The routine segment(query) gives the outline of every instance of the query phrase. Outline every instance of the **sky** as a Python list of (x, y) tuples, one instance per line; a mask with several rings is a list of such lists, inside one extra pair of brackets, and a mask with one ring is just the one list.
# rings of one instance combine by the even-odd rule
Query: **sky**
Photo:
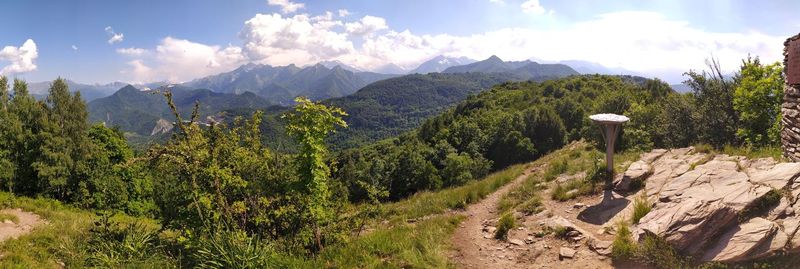
[(682, 81), (681, 73), (691, 70), (704, 70), (707, 58), (718, 58), (725, 72), (734, 72), (748, 54), (769, 62), (782, 60), (783, 40), (800, 32), (800, 17), (793, 14), (800, 9), (800, 1), (732, 1), (562, 0), (382, 0), (320, 1), (286, 0), (68, 1), (11, 1), (3, 3), (4, 11), (0, 19), (0, 74), (33, 82), (50, 80), (60, 77), (84, 83), (103, 83), (118, 81), (138, 83), (160, 81), (180, 82), (228, 71), (249, 62), (280, 66), (292, 64), (303, 66), (326, 60), (336, 60), (363, 70), (376, 70), (390, 63), (411, 70), (424, 61), (440, 55), (481, 60), (495, 54), (504, 60), (533, 60), (543, 62), (582, 60), (614, 68), (622, 68), (675, 83)]

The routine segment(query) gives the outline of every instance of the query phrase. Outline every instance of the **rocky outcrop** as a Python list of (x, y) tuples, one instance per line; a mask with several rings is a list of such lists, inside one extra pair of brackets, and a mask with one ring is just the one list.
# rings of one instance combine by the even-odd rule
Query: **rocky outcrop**
[(173, 127), (173, 123), (166, 120), (162, 118), (157, 121), (153, 129), (150, 134), (151, 136), (159, 134), (165, 134), (171, 131)]
[(800, 251), (800, 235), (796, 235), (800, 223), (794, 213), (799, 211), (800, 181), (795, 182), (800, 173), (800, 163), (778, 163), (771, 159), (749, 160), (743, 157), (723, 155), (712, 156), (706, 153), (696, 153), (692, 147), (667, 151), (659, 150), (643, 155), (641, 160), (631, 165), (624, 175), (641, 176), (645, 182), (645, 193), (653, 205), (652, 210), (640, 220), (634, 228), (637, 239), (647, 235), (655, 235), (661, 237), (681, 253), (694, 256), (706, 261), (734, 262), (764, 257), (783, 251)]

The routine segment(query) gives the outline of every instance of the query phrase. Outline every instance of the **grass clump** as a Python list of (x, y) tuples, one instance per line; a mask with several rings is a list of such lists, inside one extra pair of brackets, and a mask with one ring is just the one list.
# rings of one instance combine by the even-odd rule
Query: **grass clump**
[(553, 180), (560, 175), (566, 172), (568, 167), (568, 159), (561, 157), (563, 158), (558, 158), (551, 161), (548, 165), (548, 167), (544, 175), (544, 181), (548, 182)]
[(682, 256), (673, 249), (671, 245), (661, 238), (653, 235), (645, 235), (638, 247), (636, 253), (636, 259), (641, 262), (651, 265), (657, 268), (686, 268), (690, 263), (689, 259)]
[(570, 230), (569, 228), (561, 226), (557, 226), (553, 228), (552, 227), (552, 232), (556, 238), (565, 239), (568, 237), (569, 236), (567, 236)]
[(515, 220), (513, 216), (510, 212), (507, 212), (502, 215), (498, 222), (497, 228), (495, 232), (495, 238), (504, 240), (507, 239), (508, 232), (515, 227)]
[(551, 198), (555, 200), (561, 201), (565, 201), (573, 199), (580, 196), (597, 193), (602, 189), (599, 187), (603, 185), (585, 179), (581, 179), (577, 180), (570, 181), (564, 184), (557, 184), (553, 190), (551, 194)]
[(8, 220), (12, 221), (14, 223), (19, 223), (19, 219), (16, 215), (5, 213), (0, 213), (0, 222), (4, 222)]
[(631, 217), (631, 223), (638, 224), (640, 219), (649, 213), (652, 209), (652, 205), (647, 199), (646, 195), (642, 195), (634, 200), (633, 209), (633, 213)]
[(406, 224), (378, 230), (354, 239), (350, 242), (337, 244), (326, 248), (316, 256), (312, 257), (280, 255), (275, 257), (270, 268), (451, 268), (446, 255), (449, 247), (450, 237), (464, 217), (451, 215), (433, 217), (412, 225)]
[(617, 233), (613, 242), (612, 243), (612, 252), (611, 254), (614, 259), (625, 260), (629, 260), (633, 259), (636, 251), (637, 251), (637, 247), (635, 243), (631, 237), (632, 234), (629, 227), (627, 223), (621, 220), (617, 225)]

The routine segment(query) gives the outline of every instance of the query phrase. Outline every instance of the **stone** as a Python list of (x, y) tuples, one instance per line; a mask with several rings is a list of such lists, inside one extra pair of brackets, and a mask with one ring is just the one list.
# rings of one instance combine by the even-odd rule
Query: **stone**
[(573, 208), (579, 209), (584, 207), (587, 206), (583, 203), (577, 203), (573, 205)]
[(768, 186), (751, 183), (745, 173), (738, 171), (738, 160), (729, 156), (719, 156), (679, 176), (667, 180), (658, 195), (658, 202), (651, 211), (640, 220), (639, 228), (644, 232), (660, 236), (682, 253), (693, 255), (700, 251), (702, 245), (697, 242), (710, 242), (725, 227), (735, 224), (741, 212), (772, 189)]
[(748, 257), (748, 254), (774, 234), (777, 230), (777, 226), (775, 223), (760, 217), (756, 217), (746, 222), (731, 229), (720, 236), (716, 244), (711, 245), (702, 257), (702, 260), (707, 261), (731, 262), (740, 261)]
[(485, 226), (483, 229), (483, 231), (494, 234), (497, 228), (492, 226)]
[(750, 181), (757, 184), (767, 185), (775, 189), (784, 189), (788, 184), (792, 183), (793, 179), (800, 175), (800, 163), (781, 163), (775, 165), (772, 169), (764, 171), (760, 171), (750, 174)]
[(599, 240), (594, 240), (590, 242), (589, 243), (589, 248), (597, 253), (597, 254), (605, 256), (609, 256), (611, 253), (612, 249), (611, 247), (612, 243), (611, 241)]
[(569, 258), (570, 259), (574, 258), (576, 252), (577, 251), (572, 248), (565, 247), (561, 247), (559, 251), (559, 259)]
[(510, 239), (508, 242), (514, 245), (521, 246), (523, 246), (527, 244), (521, 240), (517, 239)]
[(578, 192), (578, 190), (574, 189), (572, 190), (571, 190), (567, 192), (566, 191), (566, 196), (573, 196), (577, 194)]
[(641, 154), (640, 156), (640, 160), (648, 164), (652, 163), (669, 151), (662, 149), (655, 149), (650, 152)]
[(639, 161), (633, 162), (618, 181), (614, 183), (614, 189), (617, 191), (629, 191), (632, 184), (636, 182), (641, 182), (653, 172), (652, 168), (647, 162), (640, 160)]

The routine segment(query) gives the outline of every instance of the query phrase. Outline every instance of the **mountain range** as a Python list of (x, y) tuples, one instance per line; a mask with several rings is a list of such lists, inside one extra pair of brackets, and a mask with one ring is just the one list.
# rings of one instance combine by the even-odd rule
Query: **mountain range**
[(526, 80), (538, 80), (538, 81), (563, 77), (574, 75), (578, 75), (579, 73), (567, 65), (561, 64), (540, 64), (529, 60), (521, 61), (505, 61), (494, 55), (485, 60), (459, 66), (453, 66), (444, 70), (443, 73), (507, 73), (515, 75)]
[[(505, 62), (494, 56), (485, 60), (459, 66), (450, 66), (442, 73), (414, 74), (390, 78), (383, 74), (349, 71), (340, 62), (322, 63), (302, 68), (292, 65), (280, 67), (266, 65), (248, 64), (229, 72), (207, 77), (179, 85), (170, 86), (177, 107), (182, 115), (189, 115), (194, 102), (200, 102), (201, 117), (219, 117), (227, 122), (228, 116), (246, 115), (255, 110), (266, 110), (275, 112), (265, 118), (265, 135), (276, 141), (286, 141), (278, 115), (289, 109), (293, 96), (304, 95), (340, 107), (349, 114), (345, 119), (351, 127), (330, 138), (339, 147), (350, 147), (399, 134), (416, 127), (425, 119), (474, 94), (500, 83), (509, 81), (538, 80), (563, 77), (578, 74), (575, 70), (561, 64), (539, 64), (531, 61)], [(146, 136), (166, 131), (174, 119), (162, 95), (128, 85), (110, 96), (94, 100), (88, 104), (90, 120), (118, 126), (124, 131)], [(439, 64), (428, 67), (438, 68), (467, 59), (450, 59), (442, 57), (428, 62)]]
[[(71, 92), (75, 92), (80, 91), (82, 98), (87, 102), (110, 95), (129, 84), (122, 82), (115, 82), (104, 84), (86, 84), (75, 82), (70, 80), (66, 80), (68, 86)], [(45, 97), (48, 93), (51, 83), (51, 81), (28, 83), (28, 89), (31, 94), (40, 99)], [(150, 87), (154, 88), (167, 83), (164, 82), (153, 82), (155, 83), (139, 84), (135, 86), (141, 88), (146, 88)]]
[(415, 74), (413, 73), (425, 74), (435, 72), (442, 72), (449, 67), (470, 64), (477, 61), (464, 57), (447, 57), (440, 55), (420, 64), (417, 68), (408, 73)]
[(182, 117), (186, 119), (191, 115), (195, 102), (198, 102), (201, 119), (214, 115), (220, 111), (237, 108), (261, 108), (269, 106), (269, 102), (250, 92), (239, 94), (213, 92), (207, 89), (191, 89), (180, 86), (164, 87), (159, 90), (141, 90), (131, 85), (127, 85), (110, 96), (93, 100), (87, 104), (90, 120), (94, 122), (103, 122), (109, 126), (118, 126), (121, 130), (147, 136), (156, 134), (159, 121), (173, 122), (175, 118), (160, 91), (167, 89), (173, 93), (173, 100)]
[(294, 65), (282, 66), (276, 66), (248, 63), (232, 71), (197, 79), (181, 85), (190, 88), (203, 88), (222, 93), (235, 93), (252, 92), (273, 103), (287, 105), (292, 103), (293, 98), (299, 95), (303, 95), (315, 100), (345, 96), (350, 94), (372, 82), (396, 76), (369, 72), (354, 72), (347, 69), (356, 70), (343, 64), (335, 64), (327, 63), (331, 68), (327, 67), (321, 63), (303, 68)]

